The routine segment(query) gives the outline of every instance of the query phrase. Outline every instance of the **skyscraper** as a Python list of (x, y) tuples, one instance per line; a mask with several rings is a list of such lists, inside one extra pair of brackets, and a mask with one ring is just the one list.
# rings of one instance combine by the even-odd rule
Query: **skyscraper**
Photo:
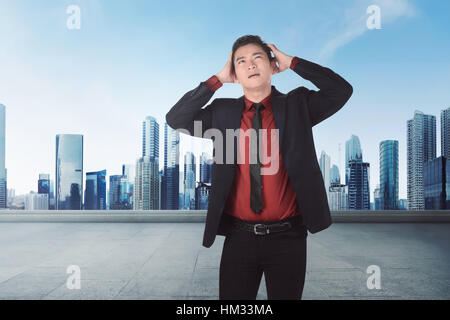
[(441, 110), (440, 118), (441, 122), (441, 156), (443, 156), (447, 159), (450, 159), (450, 107), (444, 110)]
[(24, 206), (25, 204), (25, 210), (48, 210), (49, 199), (48, 198), (48, 194), (42, 194), (31, 192), (30, 194), (26, 194), (25, 197)]
[(56, 182), (56, 210), (79, 210), (82, 208), (83, 172), (83, 135), (73, 134), (58, 134), (56, 137), (56, 168), (55, 172)]
[(200, 182), (205, 183), (211, 183), (212, 166), (213, 160), (211, 157), (209, 157), (207, 153), (203, 152), (200, 156), (200, 161), (199, 165), (200, 169)]
[(330, 171), (330, 185), (333, 184), (340, 184), (340, 175), (338, 166), (334, 165), (333, 165)]
[(136, 175), (134, 191), (134, 210), (160, 210), (160, 185), (159, 162), (159, 125), (154, 117), (147, 116), (143, 124), (143, 131), (142, 135), (143, 139), (142, 144), (142, 157), (136, 161)]
[(349, 168), (348, 200), (348, 206), (349, 210), (370, 210), (370, 179), (369, 172), (370, 164), (362, 162), (362, 160), (350, 160), (348, 164)]
[(380, 166), (380, 210), (398, 210), (399, 184), (398, 141), (394, 140), (386, 140), (380, 142), (379, 148)]
[(158, 164), (154, 161), (150, 161), (147, 156), (141, 158), (137, 160), (136, 165), (136, 174), (134, 194), (134, 210), (160, 210), (159, 199), (159, 171)]
[(432, 115), (426, 115), (422, 112), (416, 110), (413, 119), (407, 120), (407, 187), (408, 209), (411, 210), (425, 210), (424, 198), (423, 169), (425, 162), (436, 158), (436, 117)]
[(428, 161), (424, 164), (424, 190), (425, 210), (446, 210), (450, 209), (450, 160), (443, 156), (441, 156), (432, 160)]
[(47, 198), (48, 202), (47, 209), (51, 208), (50, 207), (50, 175), (48, 174), (39, 174), (38, 187), (38, 194), (47, 194), (48, 196)]
[(348, 186), (338, 183), (331, 183), (330, 188), (328, 202), (330, 210), (333, 211), (348, 210)]
[(167, 123), (165, 123), (164, 128), (164, 169), (161, 186), (162, 186), (161, 195), (161, 209), (175, 210), (179, 210), (179, 174), (180, 170), (179, 166), (180, 148), (179, 144), (180, 140), (179, 132), (169, 127)]
[(135, 169), (134, 165), (128, 164), (123, 164), (122, 167), (122, 176), (123, 176), (121, 180), (120, 198), (122, 202), (128, 204), (126, 205), (127, 209), (132, 209), (133, 207), (134, 182), (135, 180)]
[(0, 103), (0, 208), (7, 208), (7, 171), (5, 167), (5, 139), (6, 127), (5, 129), (6, 121), (5, 123), (6, 117), (6, 109), (4, 105)]
[(345, 184), (348, 185), (349, 181), (349, 161), (352, 160), (361, 160), (362, 162), (362, 152), (360, 143), (359, 138), (355, 135), (352, 134), (350, 139), (346, 142), (346, 148), (345, 153), (346, 151), (345, 166)]
[(203, 152), (200, 156), (200, 160), (199, 165), (200, 174), (199, 181), (196, 188), (195, 195), (196, 203), (195, 208), (198, 210), (204, 210), (208, 209), (208, 203), (211, 186), (212, 180), (212, 168), (213, 160), (207, 153)]
[(195, 210), (195, 199), (196, 177), (196, 163), (194, 154), (191, 152), (186, 152), (184, 159), (184, 209), (189, 210)]
[(86, 172), (86, 184), (85, 197), (84, 210), (106, 210), (106, 170), (95, 172)]
[(374, 192), (374, 210), (380, 210), (382, 209), (381, 202), (380, 189), (380, 185), (378, 184), (375, 189)]
[(152, 159), (159, 158), (159, 125), (155, 118), (151, 116), (147, 116), (143, 122), (142, 127), (142, 157), (148, 156)]
[(320, 170), (321, 170), (323, 178), (327, 196), (328, 199), (329, 197), (330, 177), (330, 157), (323, 151), (322, 150), (321, 155), (319, 161)]

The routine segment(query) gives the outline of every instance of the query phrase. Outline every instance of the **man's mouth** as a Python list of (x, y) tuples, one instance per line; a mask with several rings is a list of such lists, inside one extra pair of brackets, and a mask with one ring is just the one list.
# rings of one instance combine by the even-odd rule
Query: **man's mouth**
[(255, 74), (248, 77), (251, 78), (255, 76), (259, 76), (259, 74)]

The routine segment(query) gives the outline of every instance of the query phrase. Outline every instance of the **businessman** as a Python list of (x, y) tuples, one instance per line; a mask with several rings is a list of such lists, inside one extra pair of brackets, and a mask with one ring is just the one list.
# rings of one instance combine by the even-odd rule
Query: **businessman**
[[(331, 222), (325, 187), (315, 151), (312, 128), (342, 108), (351, 96), (354, 89), (349, 83), (330, 69), (298, 57), (285, 54), (274, 45), (264, 43), (259, 36), (245, 35), (236, 40), (224, 69), (182, 96), (166, 115), (166, 121), (170, 127), (193, 136), (212, 139), (214, 143), (214, 154), (222, 156), (214, 159), (212, 170), (212, 185), (210, 193), (202, 246), (209, 247), (214, 243), (216, 235), (225, 236), (219, 270), (219, 299), (256, 299), (261, 279), (264, 273), (268, 299), (301, 299), (304, 285), (306, 269), (306, 240), (308, 232), (316, 233), (329, 227)], [(311, 82), (320, 90), (310, 90), (303, 86), (297, 87), (286, 94), (278, 91), (271, 83), (272, 76), (288, 69)], [(225, 83), (233, 83), (242, 85), (244, 95), (239, 98), (217, 98), (204, 108), (213, 95)], [(229, 135), (230, 130), (238, 133)]]

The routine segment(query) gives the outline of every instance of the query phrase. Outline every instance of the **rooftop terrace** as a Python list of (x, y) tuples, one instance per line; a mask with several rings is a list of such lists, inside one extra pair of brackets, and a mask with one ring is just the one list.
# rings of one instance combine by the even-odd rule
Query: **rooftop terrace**
[[(202, 247), (205, 211), (148, 211), (144, 212), (128, 211), (38, 211), (34, 212), (18, 211), (1, 211), (0, 216), (0, 299), (218, 299), (219, 266), (224, 237), (219, 235), (211, 248)], [(303, 299), (450, 299), (450, 211), (394, 211), (390, 212), (358, 211), (332, 212), (333, 224), (327, 229), (315, 234), (308, 234), (308, 246), (307, 269)], [(69, 265), (79, 265), (81, 272), (81, 289), (67, 289), (66, 282), (70, 275), (66, 272)], [(366, 283), (369, 276), (366, 269), (372, 265), (378, 265), (381, 271), (381, 289), (368, 289)], [(257, 299), (267, 299), (263, 275)]]

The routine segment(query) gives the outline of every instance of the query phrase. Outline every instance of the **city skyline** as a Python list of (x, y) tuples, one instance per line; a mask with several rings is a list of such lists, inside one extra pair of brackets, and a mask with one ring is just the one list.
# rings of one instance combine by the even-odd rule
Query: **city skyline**
[[(384, 140), (399, 140), (399, 198), (406, 198), (406, 121), (411, 118), (416, 109), (436, 117), (449, 106), (450, 63), (444, 58), (450, 45), (441, 40), (447, 23), (443, 17), (447, 4), (429, 5), (413, 1), (372, 1), (381, 7), (382, 30), (364, 30), (345, 39), (343, 35), (357, 22), (365, 22), (368, 2), (338, 2), (320, 16), (321, 3), (314, 4), (290, 1), (282, 4), (287, 8), (302, 8), (301, 19), (287, 12), (282, 24), (267, 26), (255, 17), (234, 27), (218, 30), (217, 37), (210, 37), (207, 29), (220, 15), (229, 12), (228, 5), (213, 4), (209, 18), (198, 16), (194, 22), (185, 10), (205, 11), (201, 4), (180, 5), (181, 11), (159, 14), (169, 8), (171, 4), (148, 4), (138, 1), (133, 7), (118, 3), (112, 4), (101, 1), (78, 1), (82, 15), (81, 30), (68, 30), (65, 24), (67, 17), (65, 10), (69, 2), (50, 2), (39, 5), (18, 1), (0, 5), (6, 18), (0, 22), (0, 32), (5, 48), (0, 54), (2, 74), (0, 81), (0, 102), (6, 106), (6, 167), (8, 171), (8, 189), (16, 189), (16, 195), (36, 191), (39, 173), (48, 173), (54, 181), (54, 139), (57, 134), (80, 134), (84, 136), (84, 173), (106, 169), (109, 175), (120, 174), (122, 164), (135, 164), (140, 155), (141, 122), (148, 116), (154, 116), (163, 130), (165, 114), (182, 94), (222, 68), (233, 41), (242, 34), (258, 34), (269, 43), (274, 43), (284, 52), (305, 58), (331, 68), (354, 84), (354, 95), (343, 109), (313, 129), (317, 155), (324, 151), (331, 157), (330, 166), (337, 165), (343, 180), (344, 151), (341, 147), (340, 162), (338, 148), (353, 134), (360, 138), (364, 162), (370, 162), (370, 188), (372, 201), (374, 188), (379, 182), (379, 143)], [(301, 85), (314, 89), (312, 84), (287, 71), (272, 78), (272, 84), (285, 93)], [(206, 141), (181, 135), (180, 152), (180, 169), (186, 151), (193, 150), (197, 162), (202, 151), (211, 152)], [(213, 97), (242, 96), (241, 86), (226, 84)], [(270, 15), (270, 9), (262, 5), (255, 8), (254, 14), (264, 17)], [(181, 35), (177, 35), (178, 28), (169, 26), (173, 20), (185, 27)], [(182, 64), (172, 64), (180, 57), (179, 48), (183, 49)], [(318, 33), (314, 35), (302, 31), (314, 29)], [(312, 21), (309, 15), (324, 18)], [(316, 35), (325, 35), (319, 43)], [(162, 35), (151, 29), (166, 31)], [(192, 32), (188, 40), (181, 37)], [(23, 42), (15, 41), (19, 33)], [(163, 168), (160, 154), (159, 169)], [(440, 124), (436, 133), (440, 138)], [(441, 154), (438, 142), (437, 155)], [(241, 4), (245, 9), (251, 4)], [(321, 29), (314, 28), (320, 22)], [(167, 43), (166, 38), (174, 40)]]

